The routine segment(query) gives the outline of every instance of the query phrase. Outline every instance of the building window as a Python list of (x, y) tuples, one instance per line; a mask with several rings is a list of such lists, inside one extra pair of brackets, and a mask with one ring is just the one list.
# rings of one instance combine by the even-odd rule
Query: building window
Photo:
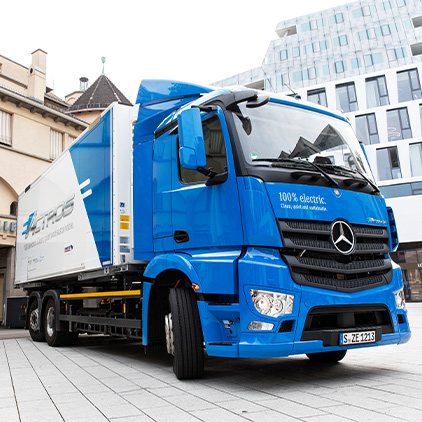
[(414, 183), (401, 184), (397, 184), (388, 186), (380, 187), (381, 193), (385, 198), (389, 198), (409, 196), (416, 195), (422, 195), (422, 182), (412, 182)]
[(402, 59), (407, 57), (407, 53), (405, 47), (396, 47), (398, 48), (391, 49), (387, 51), (388, 56), (390, 61), (394, 61)]
[(413, 56), (418, 56), (422, 54), (422, 42), (421, 42), (414, 44), (410, 45), (411, 51)]
[(402, 7), (406, 6), (406, 0), (397, 0), (398, 7)]
[(355, 89), (355, 85), (353, 82), (348, 84), (340, 85), (336, 86), (337, 109), (345, 112), (358, 111), (357, 99)]
[(281, 50), (280, 53), (280, 60), (287, 60), (288, 58), (288, 50)]
[(326, 65), (323, 65), (323, 72), (324, 76), (329, 76), (330, 74), (330, 68), (328, 64), (324, 64)]
[(53, 161), (55, 159), (62, 153), (63, 149), (63, 133), (53, 130), (51, 130), (50, 133), (51, 148), (50, 157)]
[(298, 82), (303, 81), (303, 75), (302, 71), (297, 71), (293, 73), (293, 78), (294, 82)]
[(341, 73), (345, 72), (346, 68), (345, 67), (345, 63), (342, 61), (338, 61), (340, 62), (335, 62), (335, 67), (336, 73)]
[(289, 76), (287, 72), (286, 74), (278, 75), (276, 77), (276, 82), (277, 86), (282, 86), (286, 85), (286, 87), (289, 83)]
[(344, 22), (344, 20), (343, 13), (338, 13), (332, 16), (331, 15), (330, 22), (333, 24), (339, 24)]
[(382, 57), (381, 53), (372, 53), (374, 54), (365, 55), (364, 58), (366, 67), (368, 67), (382, 63)]
[(352, 58), (351, 61), (352, 69), (357, 69), (361, 67), (362, 66), (361, 63), (361, 59), (358, 57), (354, 58)]
[(354, 10), (353, 13), (354, 17), (357, 18), (365, 16), (370, 16), (368, 15), (375, 14), (376, 16), (376, 9), (375, 5), (370, 5), (372, 6), (365, 6)]
[(305, 53), (307, 54), (311, 54), (313, 53), (313, 49), (312, 44), (309, 44), (305, 45)]
[(300, 56), (300, 47), (294, 47), (293, 50), (293, 57), (295, 58)]
[(320, 52), (321, 50), (320, 42), (314, 42), (312, 45), (313, 52)]
[(414, 29), (415, 28), (417, 28), (422, 26), (422, 16), (416, 16), (418, 17), (413, 17), (412, 20)]
[[(301, 27), (303, 31), (307, 31), (314, 30), (318, 28), (318, 25), (316, 20), (312, 20), (314, 21), (311, 21), (303, 23)], [(323, 23), (322, 20), (320, 23), (324, 24)]]
[(406, 52), (405, 47), (398, 47), (394, 49), (396, 56), (398, 60), (407, 57), (407, 53)]
[(307, 73), (308, 71), (308, 76), (309, 80), (311, 80), (316, 79), (317, 75), (317, 69), (314, 67), (310, 68), (308, 68)]
[(413, 144), (409, 144), (409, 151), (411, 168), (411, 172), (413, 177), (420, 176), (422, 176), (422, 143), (417, 143)]
[(13, 216), (17, 216), (17, 201), (16, 203), (15, 201), (10, 204), (10, 215)]
[(390, 104), (389, 103), (389, 100), (385, 76), (380, 76), (378, 77), (370, 78), (366, 79), (366, 88), (367, 104), (367, 108), (371, 108)]
[(389, 180), (402, 178), (399, 159), (397, 149), (397, 147), (391, 147), (389, 148), (377, 149), (377, 160), (378, 174), (379, 180)]
[(412, 134), (408, 114), (407, 108), (405, 107), (400, 109), (388, 110), (387, 113), (388, 137), (388, 141), (394, 141), (404, 139), (408, 139), (412, 137)]
[(5, 144), (10, 146), (12, 142), (12, 124), (11, 126), (12, 119), (12, 115), (8, 113), (4, 112), (0, 110), (0, 142), (1, 144)]
[(371, 144), (375, 144), (379, 143), (379, 138), (376, 120), (375, 113), (360, 116), (356, 116), (356, 132), (358, 139), (367, 145)]
[(327, 103), (326, 92), (324, 88), (320, 89), (312, 90), (308, 91), (307, 96), (308, 101), (327, 107)]
[(362, 41), (370, 39), (374, 39), (376, 36), (374, 28), (371, 28), (361, 31), (358, 33), (360, 41)]
[(347, 36), (345, 35), (341, 35), (338, 37), (334, 38), (334, 45), (335, 47), (339, 47), (343, 46), (348, 45)]
[(329, 42), (326, 40), (320, 42), (320, 47), (322, 51), (327, 50), (329, 47)]
[(419, 99), (422, 97), (421, 92), (421, 88), (418, 71), (417, 69), (409, 70), (397, 73), (398, 95), (399, 102), (403, 102), (410, 101), (415, 99)]
[(391, 0), (387, 0), (383, 2), (383, 6), (385, 11), (393, 9), (392, 8)]

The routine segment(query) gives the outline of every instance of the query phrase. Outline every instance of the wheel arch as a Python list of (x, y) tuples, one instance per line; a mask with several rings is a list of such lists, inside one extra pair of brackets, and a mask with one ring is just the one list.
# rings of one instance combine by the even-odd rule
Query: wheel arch
[(60, 316), (60, 292), (59, 292), (55, 290), (47, 290), (44, 294), (42, 298), (41, 316), (44, 327), (44, 321), (47, 303), (50, 298), (54, 298), (53, 299), (55, 303), (55, 309), (57, 310), (55, 313), (55, 318), (56, 322), (55, 326), (57, 331), (61, 331)]
[(172, 255), (160, 255), (150, 262), (144, 274), (148, 280), (144, 283), (143, 300), (143, 319), (142, 323), (143, 341), (144, 345), (152, 346), (156, 344), (163, 344), (165, 340), (164, 331), (164, 317), (169, 311), (168, 297), (170, 289), (180, 287), (192, 287), (192, 284), (197, 284), (200, 290), (200, 281), (196, 272), (189, 260), (187, 256), (171, 254)]

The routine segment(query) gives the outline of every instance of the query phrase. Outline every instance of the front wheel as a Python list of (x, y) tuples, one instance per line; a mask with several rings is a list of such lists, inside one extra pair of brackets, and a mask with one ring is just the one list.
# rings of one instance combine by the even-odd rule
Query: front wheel
[(38, 301), (36, 298), (31, 304), (29, 308), (29, 332), (31, 337), (33, 341), (40, 342), (45, 342), (45, 335), (43, 330), (41, 330), (41, 316), (40, 311), (38, 305)]
[(199, 313), (194, 292), (191, 288), (180, 288), (176, 289), (171, 289), (169, 295), (170, 313), (165, 317), (166, 344), (168, 353), (173, 355), (173, 371), (178, 379), (192, 379), (199, 378), (203, 375), (204, 367), (203, 339)]
[(339, 350), (341, 351), (326, 352), (307, 354), (307, 356), (310, 360), (314, 362), (325, 363), (333, 363), (341, 361), (345, 356), (347, 352), (347, 350)]
[(75, 343), (78, 337), (78, 332), (58, 331), (56, 325), (56, 312), (61, 311), (58, 309), (56, 309), (55, 300), (52, 298), (50, 298), (47, 303), (45, 311), (45, 321), (44, 325), (45, 331), (45, 338), (48, 344), (55, 347), (62, 346), (67, 346), (71, 345)]

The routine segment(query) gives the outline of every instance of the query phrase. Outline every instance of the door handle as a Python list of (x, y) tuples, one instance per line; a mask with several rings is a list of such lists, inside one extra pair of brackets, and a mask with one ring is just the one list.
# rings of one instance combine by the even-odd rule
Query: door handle
[(189, 236), (187, 232), (183, 230), (176, 230), (174, 233), (174, 239), (176, 243), (183, 243), (189, 241)]

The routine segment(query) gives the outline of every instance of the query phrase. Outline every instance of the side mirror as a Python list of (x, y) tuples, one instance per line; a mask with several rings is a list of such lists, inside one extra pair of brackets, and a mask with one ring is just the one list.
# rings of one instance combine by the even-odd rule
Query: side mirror
[(180, 163), (183, 168), (195, 170), (206, 165), (206, 157), (204, 141), (204, 136), (202, 126), (202, 122), (199, 109), (195, 108), (185, 110), (179, 114), (178, 118), (179, 146), (180, 144), (179, 153)]

